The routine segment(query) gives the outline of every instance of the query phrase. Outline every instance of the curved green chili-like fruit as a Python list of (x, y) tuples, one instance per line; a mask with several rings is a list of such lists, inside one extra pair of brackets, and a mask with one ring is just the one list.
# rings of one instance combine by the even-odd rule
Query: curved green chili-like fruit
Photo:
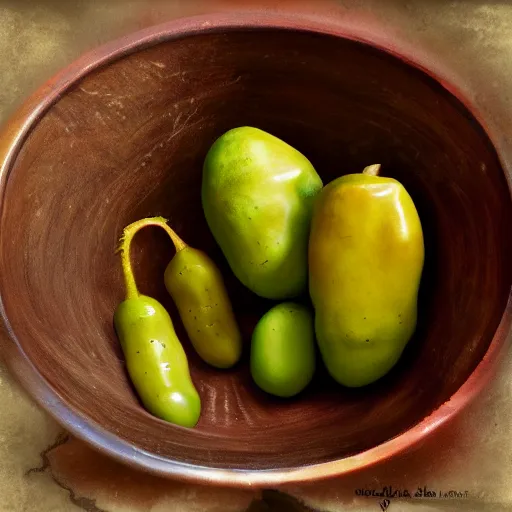
[(130, 260), (130, 244), (135, 234), (144, 227), (150, 225), (161, 226), (166, 223), (164, 218), (142, 219), (128, 226), (124, 230), (119, 251), (121, 255), (122, 266), (126, 289), (126, 299), (118, 305), (114, 315), (114, 322), (117, 334), (120, 340), (130, 378), (144, 406), (149, 412), (162, 419), (184, 427), (192, 427), (197, 424), (201, 410), (200, 398), (191, 379), (187, 358), (182, 346), (175, 332), (172, 321), (167, 311), (157, 300), (139, 293), (136, 284)]
[(173, 232), (172, 239), (176, 249), (176, 254), (167, 266), (164, 277), (166, 287), (177, 307), (182, 321), (189, 337), (198, 355), (207, 363), (218, 368), (228, 368), (233, 366), (240, 358), (242, 350), (242, 337), (233, 312), (232, 306), (219, 269), (206, 253), (187, 245)]

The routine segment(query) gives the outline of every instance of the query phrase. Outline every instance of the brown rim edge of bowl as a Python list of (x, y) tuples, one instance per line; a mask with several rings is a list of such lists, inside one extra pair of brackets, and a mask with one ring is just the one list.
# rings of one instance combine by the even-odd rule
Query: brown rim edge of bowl
[[(506, 344), (512, 321), (512, 297), (510, 296), (498, 328), (484, 357), (466, 381), (451, 398), (428, 416), (405, 432), (375, 447), (344, 459), (296, 468), (257, 470), (237, 470), (199, 466), (161, 458), (139, 449), (120, 439), (71, 408), (47, 383), (24, 353), (10, 326), (4, 310), (0, 293), (0, 313), (9, 337), (0, 336), (0, 344), (6, 363), (17, 379), (35, 400), (61, 424), (75, 436), (87, 442), (100, 451), (136, 468), (160, 475), (192, 482), (237, 487), (273, 487), (286, 484), (314, 481), (347, 474), (377, 464), (411, 448), (458, 413), (479, 394), (491, 378)], [(459, 100), (480, 124), (494, 144), (484, 120), (455, 85), (460, 80), (444, 79), (449, 73), (439, 64), (433, 66), (427, 53), (381, 31), (370, 30), (365, 21), (319, 20), (304, 15), (274, 14), (247, 11), (239, 13), (220, 13), (179, 19), (144, 29), (108, 43), (81, 56), (44, 84), (18, 109), (6, 125), (0, 138), (0, 215), (8, 176), (19, 151), (30, 132), (47, 111), (72, 85), (95, 69), (132, 53), (162, 42), (202, 33), (237, 30), (275, 29), (310, 32), (341, 37), (365, 44), (392, 55), (431, 77)], [(510, 189), (511, 183), (510, 172), (505, 171)], [(504, 168), (503, 154), (496, 150)]]

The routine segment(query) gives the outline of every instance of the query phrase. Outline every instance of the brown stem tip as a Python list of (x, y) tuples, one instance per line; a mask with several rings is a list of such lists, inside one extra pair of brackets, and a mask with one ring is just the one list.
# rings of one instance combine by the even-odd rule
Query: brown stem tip
[(374, 164), (369, 166), (368, 166), (363, 170), (363, 174), (371, 176), (378, 176), (380, 172), (381, 168), (381, 164)]

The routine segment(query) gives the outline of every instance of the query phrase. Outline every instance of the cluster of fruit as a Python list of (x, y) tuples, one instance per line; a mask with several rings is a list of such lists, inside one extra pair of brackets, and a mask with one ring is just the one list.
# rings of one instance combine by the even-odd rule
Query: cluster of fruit
[[(203, 170), (202, 203), (208, 225), (236, 277), (250, 290), (261, 297), (284, 301), (269, 310), (259, 321), (253, 333), (251, 345), (251, 372), (255, 382), (266, 392), (284, 397), (294, 396), (307, 386), (315, 371), (315, 338), (329, 373), (341, 384), (350, 387), (364, 386), (381, 378), (396, 364), (416, 327), (418, 294), (424, 259), (423, 235), (420, 220), (413, 201), (403, 186), (396, 180), (379, 176), (380, 165), (370, 165), (362, 173), (343, 176), (325, 186), (308, 159), (283, 141), (256, 128), (243, 127), (230, 130), (217, 140), (207, 154)], [(190, 377), (187, 360), (167, 312), (156, 300), (138, 293), (130, 264), (129, 247), (134, 234), (145, 225), (158, 225), (165, 229), (176, 246), (176, 254), (167, 267), (164, 278), (167, 289), (175, 302), (188, 335), (196, 351), (207, 363), (220, 368), (232, 367), (241, 356), (242, 340), (222, 277), (217, 267), (205, 253), (187, 246), (161, 217), (137, 221), (125, 229), (120, 248), (128, 298), (115, 310), (115, 325), (125, 355), (128, 372), (146, 409), (159, 417), (183, 426), (195, 426), (200, 416), (200, 399)], [(307, 297), (308, 283), (312, 306), (290, 301)]]

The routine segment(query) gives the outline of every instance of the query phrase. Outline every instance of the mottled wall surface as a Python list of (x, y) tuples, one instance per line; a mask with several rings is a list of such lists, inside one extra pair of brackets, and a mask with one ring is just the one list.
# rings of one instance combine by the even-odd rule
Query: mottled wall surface
[[(277, 510), (352, 510), (431, 511), (440, 510), (497, 511), (512, 510), (512, 494), (508, 482), (512, 469), (512, 440), (510, 434), (512, 415), (510, 367), (512, 354), (508, 354), (494, 383), (478, 401), (467, 410), (449, 427), (443, 429), (412, 453), (359, 474), (310, 486), (284, 488), (299, 501), (269, 492), (244, 492), (181, 484), (138, 473), (97, 454), (81, 442), (67, 437), (56, 423), (31, 402), (17, 386), (4, 368), (0, 366), (0, 512), (85, 510), (94, 511), (211, 511), (221, 512)], [(270, 10), (301, 11), (318, 18), (361, 21), (368, 31), (395, 36), (400, 41), (415, 45), (441, 62), (446, 77), (456, 81), (467, 95), (488, 118), (492, 132), (505, 134), (496, 141), (511, 155), (506, 136), (512, 129), (512, 37), (512, 4), (504, 1), (372, 0), (297, 2), (286, 1), (260, 2), (228, 1), (120, 1), (0, 0), (0, 123), (4, 122), (21, 101), (43, 81), (83, 51), (123, 34), (179, 16), (229, 9), (249, 9), (263, 6)], [(412, 495), (421, 487), (421, 497), (406, 499), (357, 496), (364, 490), (382, 491), (386, 485), (401, 494), (406, 490)], [(465, 493), (462, 499), (438, 499), (439, 491)], [(425, 487), (436, 493), (436, 498), (425, 496)]]

